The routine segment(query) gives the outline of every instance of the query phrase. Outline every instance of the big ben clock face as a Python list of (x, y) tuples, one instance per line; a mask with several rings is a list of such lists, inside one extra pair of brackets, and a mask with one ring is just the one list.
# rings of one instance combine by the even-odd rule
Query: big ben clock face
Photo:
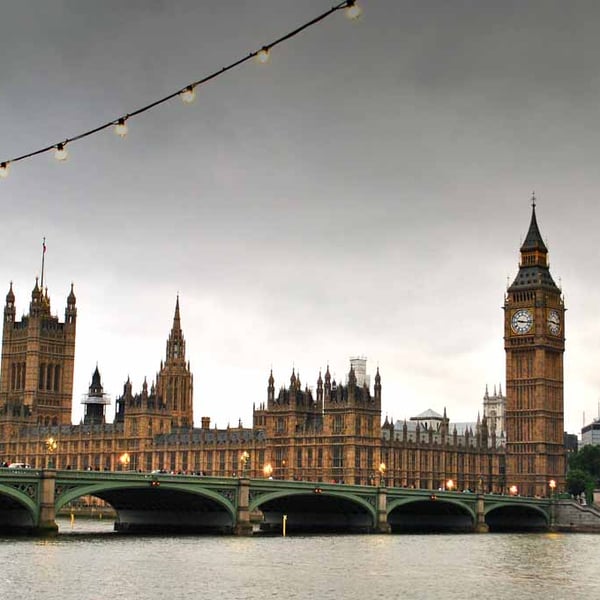
[(533, 323), (533, 315), (529, 310), (525, 309), (518, 309), (513, 315), (511, 319), (511, 326), (514, 333), (520, 334), (524, 334), (530, 331), (532, 327)]
[(559, 312), (555, 310), (551, 310), (548, 314), (547, 320), (548, 330), (552, 335), (559, 335), (561, 329), (561, 325), (560, 316)]

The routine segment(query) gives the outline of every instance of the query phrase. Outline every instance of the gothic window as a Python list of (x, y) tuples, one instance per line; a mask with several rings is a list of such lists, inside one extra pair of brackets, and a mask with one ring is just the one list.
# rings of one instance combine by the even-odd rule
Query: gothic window
[(342, 433), (344, 425), (343, 416), (344, 415), (336, 415), (334, 416), (333, 429), (333, 433)]
[(59, 387), (60, 377), (59, 379), (60, 371), (60, 365), (56, 365), (54, 368), (54, 391), (56, 392), (60, 392)]
[(333, 446), (333, 468), (344, 468), (343, 451), (343, 446), (339, 445), (335, 445), (337, 446)]
[(285, 467), (286, 460), (285, 449), (280, 447), (275, 449), (275, 462), (277, 467)]
[(51, 390), (52, 388), (52, 367), (51, 365), (47, 365), (46, 372), (46, 384), (45, 389), (47, 390)]
[(39, 372), (38, 389), (41, 390), (44, 388), (44, 382), (45, 376), (44, 378), (45, 370), (45, 364), (41, 363), (39, 367)]

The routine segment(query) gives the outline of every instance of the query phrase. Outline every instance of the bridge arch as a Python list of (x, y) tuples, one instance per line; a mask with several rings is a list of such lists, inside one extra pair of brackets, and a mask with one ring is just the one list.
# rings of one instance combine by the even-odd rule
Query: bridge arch
[(236, 521), (235, 492), (227, 490), (229, 498), (218, 491), (203, 487), (155, 479), (150, 479), (143, 481), (101, 481), (70, 487), (57, 497), (55, 506), (56, 512), (81, 496), (90, 495), (104, 500), (113, 507), (117, 514), (115, 525), (117, 531), (147, 532), (156, 531), (174, 531), (200, 533), (219, 533), (232, 531)]
[(508, 531), (517, 531), (521, 532), (534, 531), (542, 531), (547, 530), (550, 521), (549, 514), (545, 511), (543, 507), (532, 504), (505, 502), (499, 501), (485, 506), (485, 520), (491, 532)]
[(335, 532), (371, 532), (375, 530), (377, 513), (374, 504), (366, 498), (350, 493), (319, 488), (313, 489), (267, 491), (250, 499), (249, 508), (251, 513), (261, 512), (263, 519), (259, 526), (261, 532), (266, 533), (281, 532), (285, 516), (286, 528), (290, 533)]
[(428, 497), (420, 496), (415, 496), (407, 498), (399, 498), (388, 501), (388, 520), (392, 533), (433, 532), (472, 532), (476, 522), (476, 513), (474, 507), (457, 499), (432, 494)]
[(36, 526), (37, 522), (38, 509), (36, 500), (30, 496), (36, 493), (35, 489), (25, 484), (24, 488), (20, 489), (11, 485), (4, 485), (0, 484), (0, 530), (23, 530), (32, 529)]

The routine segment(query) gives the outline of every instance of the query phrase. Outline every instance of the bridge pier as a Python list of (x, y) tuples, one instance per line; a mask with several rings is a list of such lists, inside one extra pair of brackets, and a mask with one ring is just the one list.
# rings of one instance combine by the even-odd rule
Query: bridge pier
[(391, 533), (391, 527), (388, 522), (387, 503), (387, 490), (384, 486), (377, 489), (377, 518), (376, 531), (379, 533)]
[(476, 506), (476, 522), (474, 528), (474, 533), (489, 533), (489, 527), (485, 520), (484, 499), (484, 495), (480, 493), (477, 495)]
[(58, 527), (55, 520), (55, 503), (56, 471), (53, 469), (45, 469), (41, 471), (40, 491), (39, 504), (40, 507), (36, 527), (35, 525), (33, 533), (39, 535), (55, 535), (58, 531)]
[(234, 528), (234, 534), (240, 536), (248, 536), (252, 535), (252, 525), (250, 521), (249, 502), (250, 480), (245, 477), (238, 479), (237, 497), (236, 520)]

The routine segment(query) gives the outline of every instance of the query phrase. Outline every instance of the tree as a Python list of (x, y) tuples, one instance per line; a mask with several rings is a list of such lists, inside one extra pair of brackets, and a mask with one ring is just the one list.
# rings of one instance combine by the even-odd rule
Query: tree
[(584, 471), (590, 475), (593, 480), (592, 484), (597, 486), (600, 482), (600, 446), (596, 445), (586, 445), (577, 452), (572, 455), (569, 460), (569, 470), (579, 470)]
[(566, 479), (567, 491), (574, 496), (578, 496), (586, 491), (593, 483), (593, 479), (588, 472), (581, 469), (569, 469)]

